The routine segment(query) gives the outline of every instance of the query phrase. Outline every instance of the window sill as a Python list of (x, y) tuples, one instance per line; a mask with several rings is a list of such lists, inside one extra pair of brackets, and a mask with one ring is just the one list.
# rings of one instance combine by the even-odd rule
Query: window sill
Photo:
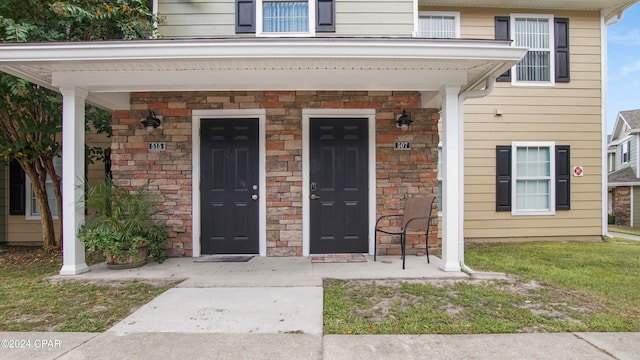
[(513, 210), (511, 213), (512, 216), (553, 216), (555, 215), (555, 211), (543, 210), (537, 211), (533, 210), (529, 211), (519, 210)]
[(284, 32), (286, 33), (260, 33), (256, 34), (256, 37), (314, 37), (316, 33), (309, 33), (311, 32), (303, 33), (288, 33)]
[(555, 82), (530, 82), (512, 81), (511, 85), (514, 87), (553, 87), (556, 85)]
[[(26, 215), (25, 218), (25, 220), (30, 221), (40, 221), (42, 220), (40, 215)], [(54, 221), (56, 221), (58, 220), (58, 216), (56, 215), (54, 215), (53, 218)]]

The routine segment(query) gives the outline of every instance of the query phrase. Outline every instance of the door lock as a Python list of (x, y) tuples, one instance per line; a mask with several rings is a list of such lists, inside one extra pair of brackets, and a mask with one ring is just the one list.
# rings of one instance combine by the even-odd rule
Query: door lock
[(254, 194), (251, 196), (252, 200), (256, 201), (254, 200), (258, 200), (258, 196), (257, 194)]

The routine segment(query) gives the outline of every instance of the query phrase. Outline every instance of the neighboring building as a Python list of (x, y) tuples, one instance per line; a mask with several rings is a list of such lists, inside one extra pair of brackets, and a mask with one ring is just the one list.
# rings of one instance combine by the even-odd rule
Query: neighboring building
[[(171, 254), (189, 256), (224, 253), (249, 253), (267, 256), (306, 256), (314, 253), (353, 252), (372, 253), (374, 220), (381, 214), (397, 213), (409, 196), (441, 192), (442, 270), (458, 271), (464, 263), (464, 241), (599, 240), (606, 230), (604, 145), (606, 128), (603, 113), (606, 25), (637, 1), (621, 0), (509, 1), (510, 9), (500, 0), (324, 0), (308, 1), (244, 0), (178, 1), (158, 0), (156, 11), (163, 19), (159, 28), (164, 40), (118, 42), (0, 45), (0, 69), (62, 92), (64, 100), (64, 172), (83, 172), (82, 143), (78, 138), (85, 100), (113, 110), (114, 130), (112, 160), (113, 177), (122, 184), (135, 186), (149, 182), (162, 199), (164, 219), (171, 235)], [(81, 243), (68, 241), (62, 275), (87, 271)], [(84, 216), (80, 208), (65, 203), (65, 239), (70, 239)], [(139, 127), (151, 110), (161, 118), (162, 125), (151, 133)], [(399, 245), (387, 237), (378, 246), (380, 253), (399, 254)], [(404, 111), (414, 120), (405, 133), (395, 122)], [(425, 252), (424, 239), (409, 240), (409, 253)], [(63, 187), (67, 198), (80, 198), (76, 185), (67, 181)], [(438, 246), (434, 231), (428, 247)], [(442, 168), (437, 171), (440, 142)]]
[(614, 224), (624, 226), (640, 226), (640, 179), (638, 173), (640, 158), (638, 154), (640, 135), (640, 109), (619, 112), (608, 144), (608, 205), (608, 212), (613, 216)]

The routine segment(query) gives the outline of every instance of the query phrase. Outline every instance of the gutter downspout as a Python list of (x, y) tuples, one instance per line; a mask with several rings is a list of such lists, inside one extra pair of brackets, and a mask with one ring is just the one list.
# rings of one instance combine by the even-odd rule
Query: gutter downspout
[[(458, 113), (460, 124), (464, 125), (464, 101), (468, 99), (486, 97), (495, 89), (496, 76), (490, 76), (486, 81), (485, 89), (481, 90), (467, 90), (458, 95)], [(458, 247), (459, 255), (460, 267), (462, 271), (472, 274), (475, 272), (464, 263), (464, 224), (463, 222), (460, 232), (458, 241), (460, 246)], [(462, 197), (460, 198), (464, 199), (464, 162), (463, 160), (459, 175), (461, 179), (460, 184), (462, 184), (461, 189)], [(459, 218), (464, 220), (464, 200), (457, 208), (460, 214)], [(464, 138), (462, 142), (462, 146), (464, 150)], [(461, 133), (464, 134), (464, 129)]]

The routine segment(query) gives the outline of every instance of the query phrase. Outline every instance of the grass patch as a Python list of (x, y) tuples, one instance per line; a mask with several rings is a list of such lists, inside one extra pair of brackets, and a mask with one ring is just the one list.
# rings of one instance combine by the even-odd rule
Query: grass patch
[(55, 284), (46, 281), (47, 277), (57, 274), (62, 265), (60, 253), (48, 253), (41, 248), (7, 247), (0, 254), (0, 331), (58, 331), (81, 332), (103, 332), (138, 308), (171, 287), (135, 283), (119, 286), (104, 284), (89, 284), (77, 282), (66, 282)]
[(424, 333), (443, 334), (596, 331), (640, 331), (640, 291), (640, 243), (624, 244), (613, 241), (598, 243), (571, 242), (475, 245), (466, 250), (466, 261), (473, 269), (505, 272), (512, 275), (509, 281), (445, 280), (400, 281), (396, 280), (358, 281), (326, 280), (325, 285), (325, 334), (419, 334)]

